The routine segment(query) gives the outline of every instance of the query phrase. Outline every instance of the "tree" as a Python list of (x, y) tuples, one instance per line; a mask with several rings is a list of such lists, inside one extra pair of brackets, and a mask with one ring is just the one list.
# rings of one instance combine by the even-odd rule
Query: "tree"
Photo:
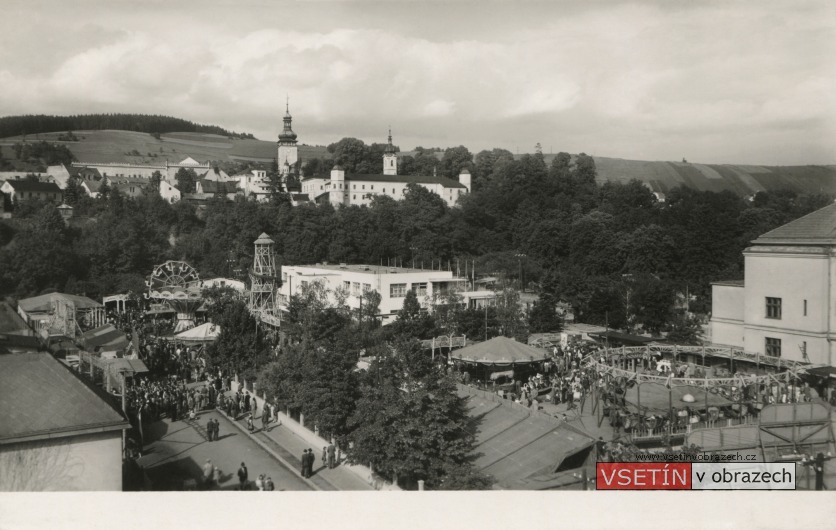
[(63, 196), (64, 202), (71, 206), (75, 207), (85, 195), (85, 193), (81, 185), (77, 176), (74, 175), (69, 177)]
[(209, 306), (209, 319), (220, 327), (220, 333), (217, 340), (206, 349), (210, 367), (239, 374), (248, 379), (252, 379), (257, 373), (257, 368), (266, 364), (269, 358), (269, 347), (263, 331), (259, 331), (256, 319), (250, 312), (246, 302), (234, 290), (227, 290), (214, 297)]
[(467, 148), (463, 146), (457, 146), (459, 147), (449, 148), (445, 151), (441, 161), (441, 168), (443, 176), (456, 180), (463, 169), (470, 169), (473, 165), (473, 156)]
[(149, 185), (150, 189), (153, 193), (160, 194), (160, 189), (162, 178), (161, 172), (157, 170), (153, 172), (150, 178)]
[(540, 299), (535, 302), (528, 316), (528, 324), (530, 332), (534, 333), (549, 332), (556, 332), (562, 330), (562, 320), (557, 313), (556, 306), (556, 298), (550, 293), (540, 293)]
[[(427, 489), (435, 489), (452, 486), (489, 487), (490, 479), (480, 475), (472, 467), (471, 460), (474, 447), (474, 437), (464, 400), (458, 397), (453, 380), (433, 366), (416, 341), (402, 341), (394, 344), (389, 355), (374, 362), (362, 387), (356, 410), (349, 421), (351, 431), (349, 438), (353, 443), (348, 452), (348, 462), (370, 464), (375, 471), (409, 489), (415, 489), (419, 480), (425, 480)], [(454, 472), (474, 478), (463, 484), (451, 478)]]
[(197, 176), (194, 170), (190, 168), (181, 168), (176, 172), (175, 179), (177, 182), (177, 189), (182, 193), (194, 193), (196, 188)]

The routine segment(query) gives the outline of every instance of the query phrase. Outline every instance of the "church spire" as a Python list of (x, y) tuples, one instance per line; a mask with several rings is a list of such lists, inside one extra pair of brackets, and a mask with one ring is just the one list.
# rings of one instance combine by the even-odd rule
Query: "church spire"
[(392, 143), (392, 139), (391, 126), (389, 127), (388, 142), (384, 152), (387, 154), (393, 154), (395, 153), (395, 149)]
[(286, 97), (286, 113), (283, 119), (283, 131), (279, 135), (279, 143), (285, 145), (295, 145), (297, 142), (297, 136), (292, 129), (292, 117), (289, 112), (289, 96)]

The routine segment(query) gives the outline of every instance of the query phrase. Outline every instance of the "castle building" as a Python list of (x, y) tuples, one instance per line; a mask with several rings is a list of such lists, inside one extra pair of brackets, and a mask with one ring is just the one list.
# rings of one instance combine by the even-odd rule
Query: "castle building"
[(369, 205), (375, 196), (382, 195), (391, 197), (397, 200), (403, 199), (408, 184), (417, 184), (437, 194), (451, 207), (455, 205), (460, 197), (471, 191), (471, 173), (466, 169), (462, 170), (457, 181), (446, 177), (428, 176), (409, 176), (397, 174), (397, 156), (392, 142), (391, 129), (383, 157), (383, 174), (348, 174), (338, 165), (333, 168), (328, 179), (322, 175), (302, 180), (302, 193), (317, 203), (329, 203), (336, 207), (340, 205)]
[(738, 347), (748, 352), (797, 361), (833, 366), (836, 335), (836, 281), (836, 204), (832, 204), (759, 236), (743, 253), (745, 261), (745, 281), (712, 283), (712, 314), (710, 324), (713, 343)]

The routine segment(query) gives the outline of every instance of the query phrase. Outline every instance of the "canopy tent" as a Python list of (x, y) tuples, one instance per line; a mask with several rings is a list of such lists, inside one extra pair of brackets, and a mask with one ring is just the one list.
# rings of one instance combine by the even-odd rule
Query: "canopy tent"
[(492, 339), (456, 350), (451, 355), (451, 359), (472, 363), (500, 366), (540, 362), (548, 358), (545, 350), (526, 345), (509, 338), (500, 336)]
[(173, 340), (185, 343), (196, 344), (214, 342), (218, 337), (221, 331), (218, 325), (211, 323), (206, 323), (199, 326), (184, 331), (173, 336)]
[[(702, 387), (686, 385), (682, 386), (673, 386), (670, 391), (670, 397), (668, 389), (665, 385), (656, 383), (646, 383), (628, 388), (625, 395), (625, 400), (633, 409), (637, 409), (640, 402), (642, 411), (654, 412), (667, 414), (670, 406), (680, 409), (686, 407), (697, 410), (705, 408), (706, 404), (710, 407), (726, 407), (735, 403), (719, 394), (708, 392)], [(688, 394), (694, 397), (693, 402), (686, 402), (681, 399)]]
[(130, 345), (130, 340), (126, 334), (118, 329), (112, 324), (107, 324), (83, 333), (82, 338), (82, 342), (87, 350), (92, 351), (120, 351), (125, 349)]

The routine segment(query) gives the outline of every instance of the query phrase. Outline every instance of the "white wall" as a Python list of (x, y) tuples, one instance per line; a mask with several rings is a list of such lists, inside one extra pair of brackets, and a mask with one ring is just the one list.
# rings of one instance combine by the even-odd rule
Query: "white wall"
[(121, 430), (111, 432), (25, 443), (0, 446), (0, 491), (122, 491), (122, 461)]

